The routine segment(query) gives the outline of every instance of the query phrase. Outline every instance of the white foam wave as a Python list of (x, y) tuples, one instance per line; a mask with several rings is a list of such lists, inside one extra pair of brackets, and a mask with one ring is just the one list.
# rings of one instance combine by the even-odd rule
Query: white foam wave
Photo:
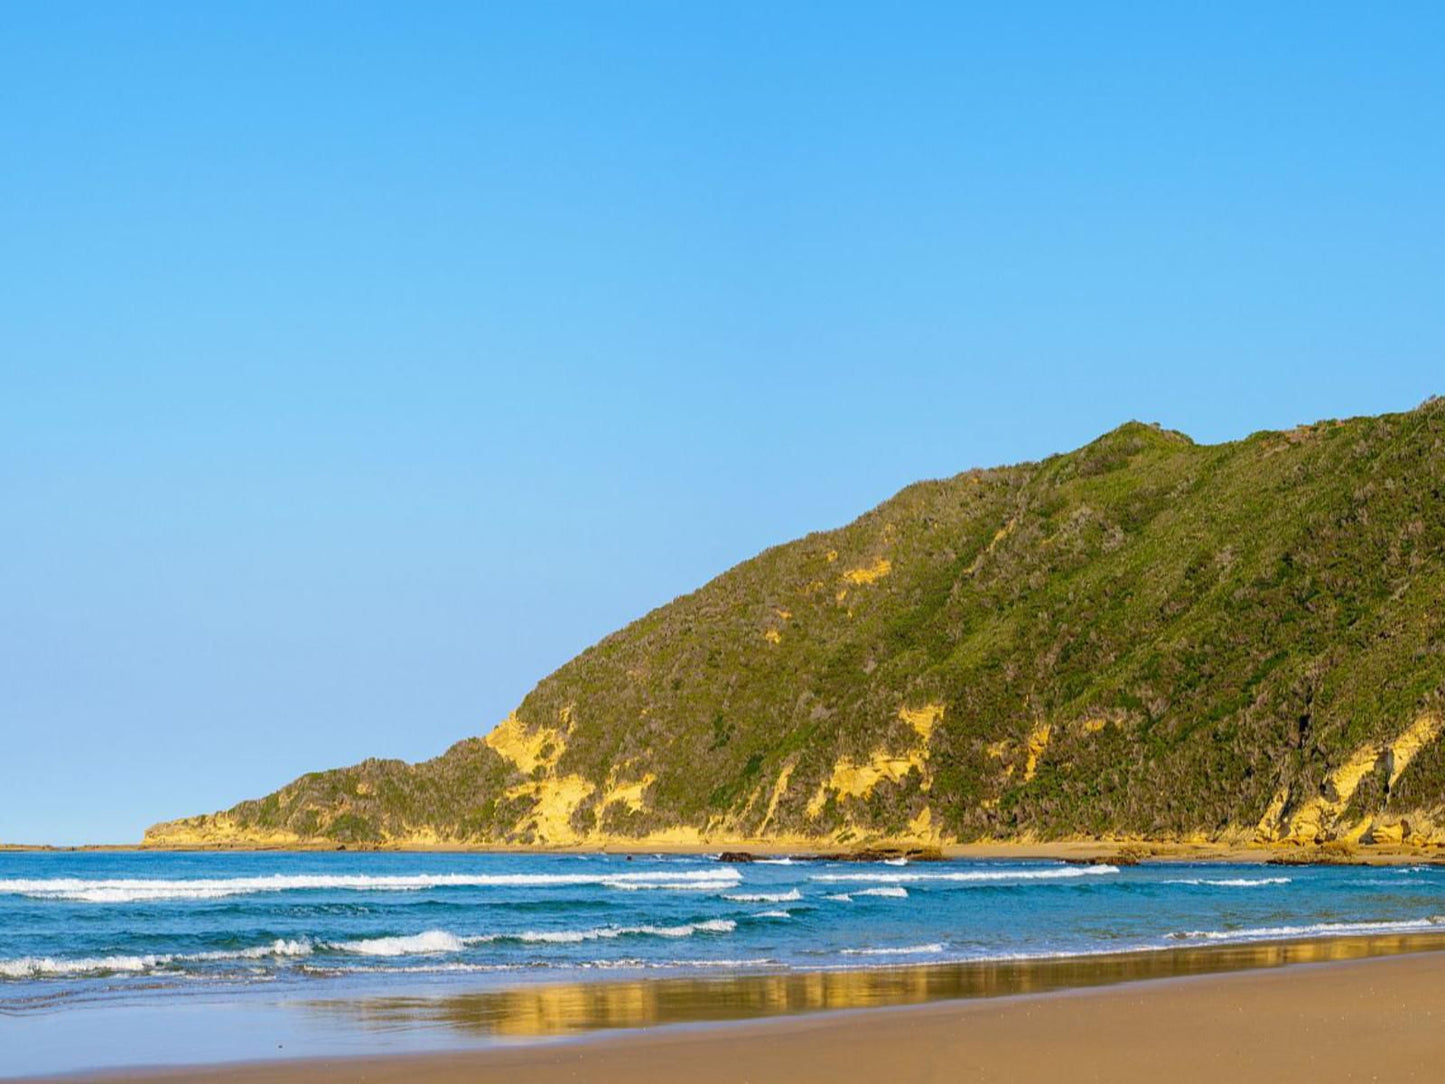
[(72, 902), (101, 903), (138, 903), (180, 900), (200, 900), (217, 899), (236, 894), (229, 891), (218, 889), (162, 889), (140, 888), (131, 889), (113, 888), (86, 888), (72, 891), (22, 893), (32, 898), (62, 900)]
[(756, 864), (783, 865), (794, 865), (794, 858), (783, 856), (785, 857), (756, 859)]
[(673, 926), (650, 925), (612, 926), (581, 930), (534, 931), (464, 936), (440, 928), (412, 934), (332, 942), (280, 939), (265, 945), (237, 949), (189, 953), (118, 955), (69, 959), (34, 956), (0, 960), (0, 979), (17, 979), (117, 974), (138, 974), (183, 967), (187, 964), (253, 960), (271, 957), (300, 957), (327, 952), (373, 957), (435, 956), (461, 952), (469, 945), (511, 941), (533, 944), (564, 944), (637, 936), (683, 938), (698, 934), (720, 934), (734, 932), (737, 923), (731, 919), (715, 919)]
[(1274, 940), (1297, 937), (1322, 936), (1343, 936), (1382, 933), (1416, 932), (1440, 929), (1445, 923), (1445, 917), (1434, 916), (1420, 919), (1367, 922), (1341, 922), (1242, 928), (1233, 930), (1199, 930), (1173, 934), (1171, 938), (1187, 940), (1240, 941)]
[(847, 893), (826, 894), (823, 898), (831, 901), (848, 902), (852, 902), (853, 898), (851, 894)]
[(936, 954), (944, 951), (945, 945), (940, 942), (892, 948), (877, 948), (843, 949), (841, 954), (859, 956), (906, 955)]
[(111, 974), (136, 974), (198, 962), (218, 962), (230, 960), (251, 960), (269, 957), (297, 957), (309, 955), (315, 950), (309, 941), (280, 939), (270, 944), (237, 950), (223, 950), (183, 954), (114, 955), (71, 959), (58, 959), (51, 957), (24, 957), (0, 961), (0, 977), (15, 979)]
[(767, 910), (756, 913), (753, 917), (760, 918), (789, 919), (792, 917), (789, 911), (782, 909)]
[(899, 858), (886, 859), (883, 864), (893, 866), (904, 866), (908, 864), (908, 859), (905, 857), (897, 857)]
[(737, 902), (768, 903), (795, 902), (801, 900), (802, 896), (798, 889), (795, 888), (787, 892), (781, 893), (753, 893), (729, 894), (722, 896), (726, 900)]
[(1063, 880), (1119, 873), (1118, 867), (1102, 864), (1095, 866), (1074, 866), (1058, 868), (1026, 870), (998, 870), (958, 872), (898, 873), (869, 872), (865, 873), (819, 874), (809, 876), (811, 881), (835, 883), (867, 882), (896, 884), (922, 882), (983, 883), (1012, 881)]
[(407, 936), (392, 936), (334, 943), (330, 947), (343, 952), (369, 956), (397, 956), (441, 954), (461, 951), (466, 947), (462, 939), (445, 930), (431, 930), (419, 934)]
[(135, 973), (152, 970), (169, 962), (170, 956), (109, 956), (66, 960), (59, 960), (48, 957), (26, 957), (0, 961), (0, 976), (16, 979), (93, 974)]
[(532, 944), (566, 944), (633, 936), (652, 936), (672, 938), (688, 937), (696, 933), (730, 933), (736, 929), (736, 921), (729, 919), (715, 919), (674, 926), (643, 925), (635, 926), (611, 926), (580, 930), (526, 931), (480, 935), (461, 939), (465, 945), (513, 941)]
[(777, 966), (777, 961), (769, 957), (744, 958), (643, 960), (634, 958), (589, 961), (577, 963), (568, 962), (556, 965), (534, 962), (523, 964), (489, 964), (435, 961), (410, 965), (367, 965), (363, 964), (303, 965), (302, 971), (320, 975), (383, 974), (491, 973), (524, 971), (555, 966), (568, 969), (607, 971), (658, 970)]
[(0, 879), (0, 893), (32, 898), (94, 903), (129, 903), (174, 900), (201, 900), (260, 893), (312, 890), (369, 891), (414, 891), (438, 888), (555, 887), (596, 886), (623, 890), (666, 889), (721, 891), (737, 885), (743, 878), (734, 868), (602, 874), (430, 874), (383, 876), (361, 875), (274, 875), (255, 877), (205, 879), (117, 879), (89, 880), (74, 878)]
[(1292, 883), (1292, 879), (1288, 877), (1266, 877), (1262, 878), (1234, 878), (1216, 879), (1200, 878), (1170, 879), (1159, 882), (1165, 884), (1195, 886), (1236, 887), (1256, 887), (1280, 885)]
[(606, 887), (626, 891), (660, 890), (716, 892), (735, 886), (739, 883), (741, 877), (712, 879), (701, 877), (684, 880), (673, 880), (667, 879), (621, 882), (606, 881), (600, 882)]
[(173, 958), (182, 961), (218, 961), (230, 959), (257, 959), (271, 957), (296, 957), (310, 955), (314, 950), (313, 942), (303, 939), (278, 939), (270, 944), (232, 951), (218, 951), (198, 953), (178, 956)]
[(681, 968), (697, 968), (777, 966), (779, 961), (769, 957), (746, 958), (645, 960), (638, 958), (604, 959), (576, 964), (560, 965), (568, 968), (575, 967), (588, 970), (662, 970)]
[(853, 895), (864, 896), (894, 898), (905, 898), (909, 895), (907, 889), (902, 887), (877, 887), (860, 890)]

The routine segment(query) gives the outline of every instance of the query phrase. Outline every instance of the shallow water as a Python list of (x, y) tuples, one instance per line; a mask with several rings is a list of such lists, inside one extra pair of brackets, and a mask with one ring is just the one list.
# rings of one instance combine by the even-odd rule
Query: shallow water
[[(0, 854), (0, 1074), (160, 1060), (174, 1048), (163, 1044), (148, 1055), (116, 1021), (175, 1019), (217, 1004), (250, 1014), (289, 1005), (284, 1026), (271, 1015), (265, 1026), (287, 1053), (344, 1050), (348, 1031), (383, 1035), (385, 1048), (422, 1049), (442, 1024), (458, 1038), (491, 1039), (668, 1022), (867, 1005), (1104, 981), (1287, 961), (1259, 958), (1275, 941), (1370, 936), (1374, 951), (1396, 951), (1404, 936), (1445, 934), (1445, 868), (1281, 867), (1164, 864), (1125, 868), (1041, 862), (965, 861), (903, 865), (773, 861), (732, 867), (703, 856), (501, 855), (334, 853), (181, 854), (93, 853)], [(253, 1039), (230, 1045), (217, 1038), (196, 1048), (202, 1059), (264, 1056)], [(83, 1056), (65, 1044), (65, 1019), (80, 1011), (91, 1038)], [(1121, 958), (1112, 953), (1174, 949)]]
[(358, 1025), (370, 1030), (407, 1030), (443, 1027), (456, 1034), (486, 1039), (562, 1037), (598, 1031), (678, 1024), (727, 1021), (812, 1012), (897, 1006), (947, 1000), (1008, 996), (1307, 963), (1339, 962), (1408, 952), (1445, 950), (1445, 933), (1328, 938), (1285, 942), (1261, 942), (1108, 954), (835, 970), (643, 980), (543, 984), (434, 997), (383, 996), (358, 999), (319, 999), (305, 1004), (305, 1013), (343, 1026)]

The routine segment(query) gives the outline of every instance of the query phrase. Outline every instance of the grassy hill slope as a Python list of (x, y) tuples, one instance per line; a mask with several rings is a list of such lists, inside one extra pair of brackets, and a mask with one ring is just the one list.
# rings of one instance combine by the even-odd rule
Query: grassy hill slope
[(424, 764), (378, 761), (305, 776), (272, 795), (217, 814), (154, 826), (147, 843), (565, 843), (637, 840), (954, 840), (1082, 837), (1381, 841), (1445, 839), (1445, 519), (1445, 401), (1435, 399), (1409, 413), (1318, 424), (1214, 446), (1132, 422), (1067, 455), (912, 485), (849, 525), (770, 549), (599, 642), (540, 682), (504, 723)]

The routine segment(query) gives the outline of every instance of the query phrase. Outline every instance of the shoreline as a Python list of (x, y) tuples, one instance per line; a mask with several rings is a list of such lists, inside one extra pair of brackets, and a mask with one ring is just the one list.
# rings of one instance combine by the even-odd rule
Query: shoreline
[(444, 844), (409, 842), (356, 845), (328, 843), (257, 844), (245, 842), (183, 845), (131, 844), (46, 845), (0, 844), (0, 853), (325, 853), (546, 855), (551, 854), (713, 855), (727, 850), (765, 857), (781, 857), (891, 848), (918, 848), (937, 851), (944, 859), (1013, 860), (1053, 860), (1069, 862), (1212, 862), (1293, 865), (1358, 865), (1445, 864), (1445, 846), (1374, 845), (1360, 846), (1122, 840), (999, 841), (938, 844), (914, 840), (858, 842), (844, 845), (829, 841), (721, 840), (702, 843), (651, 842), (643, 840), (542, 847)]
[[(1317, 1082), (1351, 1079), (1425, 1080), (1445, 1052), (1445, 935), (1340, 938), (1159, 950), (974, 967), (974, 991), (931, 996), (928, 986), (947, 967), (916, 967), (745, 977), (762, 992), (766, 984), (789, 983), (819, 999), (817, 1008), (726, 1015), (737, 1006), (714, 996), (714, 1013), (681, 1020), (629, 1021), (601, 1030), (533, 1035), (526, 1045), (491, 1045), (419, 1053), (329, 1057), (104, 1070), (24, 1078), (33, 1081), (107, 1081), (116, 1084), (194, 1080), (222, 1084), (289, 1084), (358, 1081), (437, 1084), (505, 1078), (539, 1084), (584, 1079), (602, 1084), (649, 1079), (789, 1081), (891, 1077), (912, 1080), (1045, 1080), (1152, 1081), (1167, 1071), (1178, 1081), (1311, 1079)], [(485, 1019), (475, 1001), (495, 994), (431, 999), (453, 1026)], [(548, 1005), (546, 993), (566, 986), (521, 989), (523, 1019), (538, 1021), (566, 1006), (565, 998)], [(868, 991), (879, 981), (919, 993), (914, 1001), (867, 1002)], [(350, 1006), (358, 1020), (397, 1026), (373, 1001)], [(636, 1006), (636, 984), (590, 984), (595, 991), (612, 985), (622, 995), (600, 1001)], [(417, 1012), (419, 999), (397, 999), (397, 1007)], [(829, 1001), (827, 975), (842, 997)], [(676, 980), (643, 980), (656, 990)], [(1127, 966), (1148, 960), (1144, 974)]]

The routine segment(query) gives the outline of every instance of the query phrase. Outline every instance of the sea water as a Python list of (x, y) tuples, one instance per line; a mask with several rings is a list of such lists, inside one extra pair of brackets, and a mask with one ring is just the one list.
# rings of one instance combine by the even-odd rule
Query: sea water
[(1163, 863), (1126, 867), (1035, 861), (852, 863), (776, 859), (733, 865), (710, 856), (524, 855), (515, 854), (38, 852), (0, 854), (0, 1043), (8, 1020), (94, 1010), (96, 1006), (165, 1009), (254, 998), (319, 1001), (393, 995), (449, 995), (552, 981), (573, 984), (636, 978), (833, 971), (961, 961), (1041, 959), (1206, 945), (1372, 934), (1445, 933), (1445, 867), (1317, 867)]

